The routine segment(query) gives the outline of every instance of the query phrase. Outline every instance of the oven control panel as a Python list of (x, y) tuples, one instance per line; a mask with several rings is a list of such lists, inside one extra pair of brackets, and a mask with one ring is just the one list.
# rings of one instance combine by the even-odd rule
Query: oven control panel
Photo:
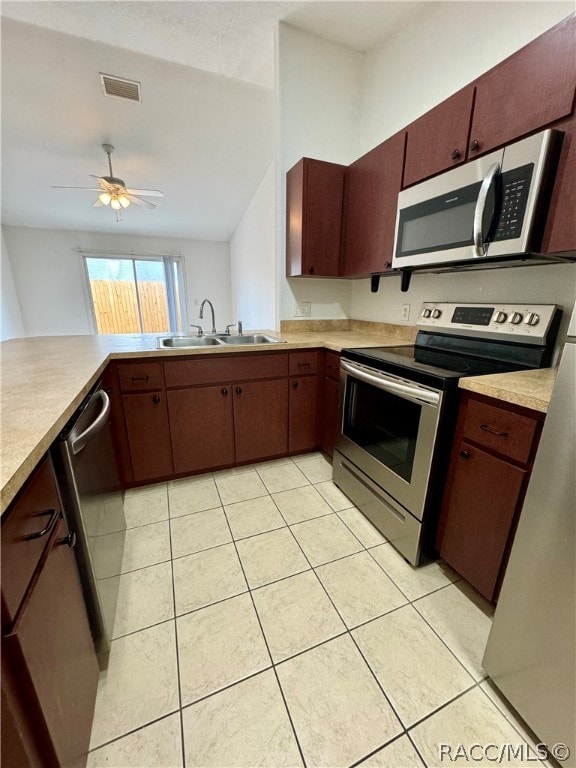
[(440, 333), (494, 339), (500, 338), (525, 343), (543, 344), (554, 322), (558, 320), (561, 311), (556, 305), (524, 304), (503, 304), (499, 303), (485, 304), (463, 303), (426, 302), (422, 306), (417, 323), (419, 328)]

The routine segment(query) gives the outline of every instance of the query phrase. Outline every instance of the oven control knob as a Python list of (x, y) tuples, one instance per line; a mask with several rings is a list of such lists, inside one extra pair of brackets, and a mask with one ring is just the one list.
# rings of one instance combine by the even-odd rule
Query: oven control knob
[(515, 325), (520, 324), (523, 318), (522, 314), (518, 313), (519, 312), (514, 312), (511, 317), (509, 322)]
[(432, 312), (430, 309), (427, 308), (423, 310), (422, 315), (424, 318), (428, 318), (431, 316)]
[(440, 318), (442, 313), (441, 310), (437, 309), (433, 309), (431, 315), (432, 313), (432, 318), (436, 319)]
[(505, 312), (499, 310), (496, 314), (495, 318), (495, 322), (500, 324), (505, 322), (507, 320), (508, 316)]
[(539, 315), (533, 312), (529, 312), (525, 320), (526, 323), (530, 326), (536, 326), (539, 322), (540, 318)]

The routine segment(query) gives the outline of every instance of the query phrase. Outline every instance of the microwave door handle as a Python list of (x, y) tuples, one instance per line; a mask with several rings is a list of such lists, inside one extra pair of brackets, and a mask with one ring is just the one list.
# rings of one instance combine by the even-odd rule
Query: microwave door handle
[(474, 214), (473, 231), (474, 247), (476, 257), (483, 257), (487, 254), (484, 244), (482, 224), (487, 197), (495, 178), (500, 170), (500, 164), (496, 161), (489, 169), (482, 182), (477, 201)]

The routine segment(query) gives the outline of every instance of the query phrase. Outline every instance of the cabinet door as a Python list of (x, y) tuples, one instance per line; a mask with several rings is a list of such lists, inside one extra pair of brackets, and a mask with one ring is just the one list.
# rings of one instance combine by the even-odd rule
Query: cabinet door
[(167, 395), (174, 468), (176, 474), (229, 465), (234, 463), (234, 441), (232, 391), (232, 385), (204, 387), (168, 391)]
[(36, 581), (33, 581), (11, 633), (5, 638), (3, 650), (9, 655), (10, 663), (21, 667), (22, 694), (33, 698), (41, 710), (58, 763), (63, 766), (84, 766), (89, 743), (99, 671), (73, 552), (67, 545), (60, 542), (67, 532), (65, 522), (61, 519), (49, 543), (50, 550)]
[(322, 411), (322, 429), (321, 446), (324, 451), (330, 455), (333, 455), (334, 449), (339, 432), (338, 415), (339, 382), (330, 378), (325, 378), (323, 384)]
[(444, 500), (437, 544), (442, 558), (451, 565), (483, 595), (489, 600), (493, 599), (507, 544), (527, 471), (514, 466), (462, 441), (452, 456), (453, 464)]
[(287, 276), (338, 276), (340, 272), (340, 246), (345, 166), (303, 157), (287, 174), (286, 189), (286, 206), (287, 210), (286, 233)]
[(405, 132), (400, 132), (384, 142), (350, 165), (347, 172), (344, 217), (344, 276), (349, 277), (360, 277), (391, 270), (394, 240), (398, 193), (401, 187), (405, 140)]
[(236, 455), (236, 461), (240, 463), (286, 454), (288, 450), (288, 379), (276, 379), (267, 381), (243, 383), (234, 386), (234, 424)]
[(140, 482), (168, 476), (173, 473), (173, 469), (166, 397), (165, 392), (153, 392), (149, 393), (123, 395), (122, 400), (134, 480)]
[(469, 157), (486, 152), (510, 142), (572, 114), (576, 84), (576, 19), (573, 15), (540, 36), (480, 78), (476, 84), (476, 98), (472, 125)]
[(552, 126), (564, 133), (561, 152), (542, 243), (542, 252), (547, 253), (557, 253), (571, 251), (576, 251), (576, 228), (575, 224), (576, 200), (576, 117), (572, 117)]
[(290, 379), (289, 410), (289, 453), (310, 451), (318, 447), (318, 376), (302, 376)]
[(455, 94), (422, 116), (407, 128), (406, 158), (405, 163), (403, 185), (405, 187), (459, 164), (465, 160), (470, 123), (474, 98), (474, 86), (469, 86)]

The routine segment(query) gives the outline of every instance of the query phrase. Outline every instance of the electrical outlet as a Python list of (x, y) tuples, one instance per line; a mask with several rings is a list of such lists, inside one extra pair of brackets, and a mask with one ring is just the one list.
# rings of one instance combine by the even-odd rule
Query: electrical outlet
[(408, 321), (410, 318), (410, 311), (411, 305), (409, 304), (403, 304), (402, 306), (401, 319), (403, 321)]
[(294, 317), (311, 317), (311, 302), (297, 302), (294, 306)]

